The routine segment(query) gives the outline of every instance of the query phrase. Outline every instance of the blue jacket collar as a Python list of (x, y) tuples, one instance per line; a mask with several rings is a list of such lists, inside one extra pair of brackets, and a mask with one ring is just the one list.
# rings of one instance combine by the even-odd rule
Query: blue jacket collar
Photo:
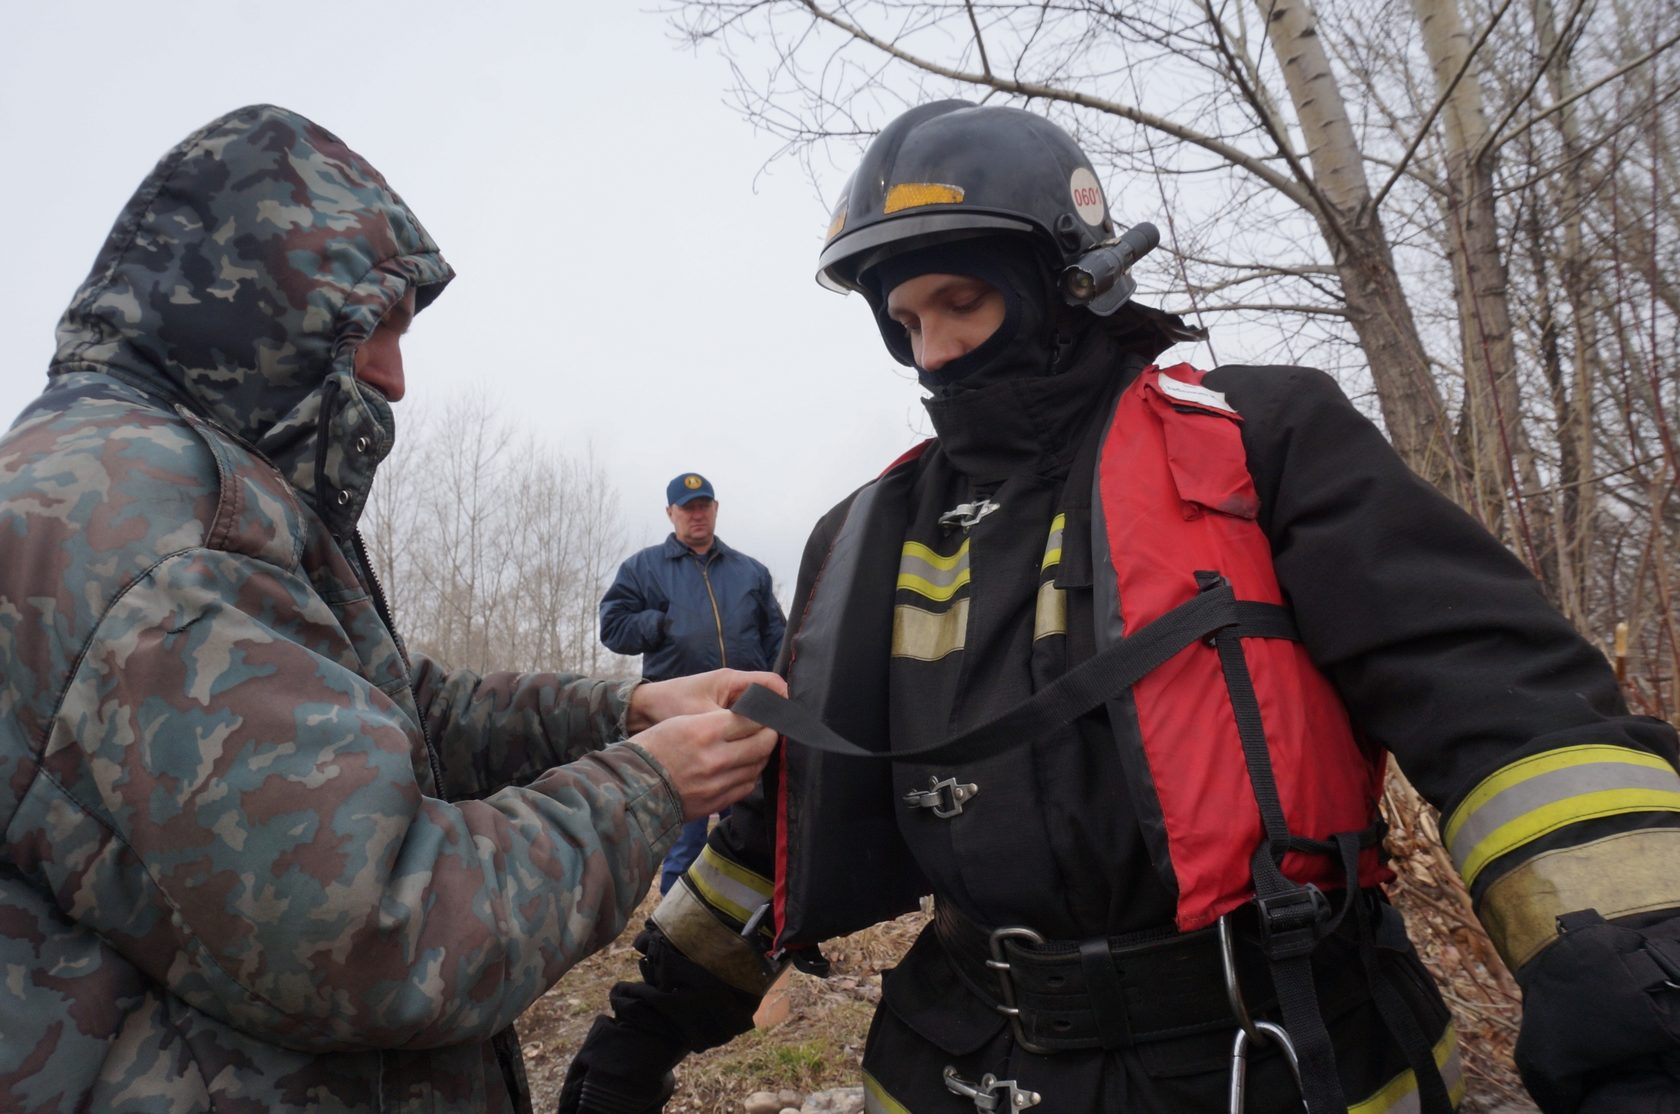
[[(674, 532), (667, 536), (662, 548), (664, 555), (671, 559), (679, 559), (686, 556), (694, 555), (692, 550), (676, 538)], [(715, 556), (719, 557), (734, 552), (731, 547), (727, 546), (720, 538), (714, 535), (713, 542), (706, 556), (708, 560)]]

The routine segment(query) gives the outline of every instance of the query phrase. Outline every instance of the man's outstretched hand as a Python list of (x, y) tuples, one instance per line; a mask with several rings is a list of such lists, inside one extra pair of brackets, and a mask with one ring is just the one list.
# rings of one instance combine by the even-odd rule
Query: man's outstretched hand
[(700, 819), (720, 810), (750, 793), (777, 740), (777, 733), (725, 710), (752, 684), (760, 684), (784, 696), (787, 686), (776, 674), (721, 670), (706, 674), (636, 686), (627, 719), (636, 741), (666, 769), (681, 798), (686, 819)]
[(640, 684), (633, 690), (627, 717), (627, 728), (633, 735), (671, 717), (728, 709), (751, 684), (760, 684), (785, 697), (787, 693), (785, 680), (773, 673), (723, 669), (670, 680)]

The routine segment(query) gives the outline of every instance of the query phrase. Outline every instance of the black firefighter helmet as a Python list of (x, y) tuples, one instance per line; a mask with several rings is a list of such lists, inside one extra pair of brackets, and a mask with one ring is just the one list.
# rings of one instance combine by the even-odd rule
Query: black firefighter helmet
[(1109, 316), (1127, 302), (1135, 286), (1125, 270), (1159, 241), (1153, 225), (1140, 224), (1118, 237), (1093, 165), (1072, 138), (1056, 124), (1029, 111), (952, 99), (917, 106), (896, 118), (874, 139), (842, 191), (819, 260), (818, 282), (838, 291), (858, 290), (873, 302), (880, 296), (861, 278), (870, 267), (891, 256), (948, 241), (997, 234), (1019, 234), (1032, 244), (1068, 305), (1084, 305), (1099, 316)]

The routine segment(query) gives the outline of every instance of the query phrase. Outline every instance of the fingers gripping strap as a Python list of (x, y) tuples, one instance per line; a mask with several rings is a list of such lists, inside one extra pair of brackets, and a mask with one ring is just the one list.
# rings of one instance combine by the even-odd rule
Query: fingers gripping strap
[(952, 738), (917, 748), (887, 752), (867, 749), (833, 732), (808, 710), (760, 686), (750, 686), (731, 709), (805, 747), (850, 757), (935, 762), (958, 756), (970, 761), (995, 755), (1066, 724), (1114, 697), (1188, 646), (1218, 630), (1232, 627), (1240, 637), (1295, 638), (1294, 627), (1285, 608), (1235, 599), (1230, 586), (1224, 585), (1202, 592), (1119, 642), (1112, 644), (995, 719)]

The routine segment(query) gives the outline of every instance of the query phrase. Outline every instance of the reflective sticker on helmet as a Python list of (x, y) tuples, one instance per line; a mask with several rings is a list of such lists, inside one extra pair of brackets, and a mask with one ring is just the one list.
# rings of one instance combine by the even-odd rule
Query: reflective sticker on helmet
[(959, 186), (935, 183), (901, 183), (893, 186), (888, 193), (883, 206), (883, 213), (888, 214), (907, 209), (929, 205), (962, 203), (966, 192)]
[(834, 238), (844, 228), (848, 212), (848, 200), (843, 196), (841, 201), (832, 214), (831, 221), (825, 236), (825, 242)]
[(1070, 193), (1076, 212), (1088, 225), (1099, 226), (1103, 223), (1106, 209), (1101, 187), (1093, 173), (1085, 167), (1079, 167), (1072, 173), (1070, 181)]

